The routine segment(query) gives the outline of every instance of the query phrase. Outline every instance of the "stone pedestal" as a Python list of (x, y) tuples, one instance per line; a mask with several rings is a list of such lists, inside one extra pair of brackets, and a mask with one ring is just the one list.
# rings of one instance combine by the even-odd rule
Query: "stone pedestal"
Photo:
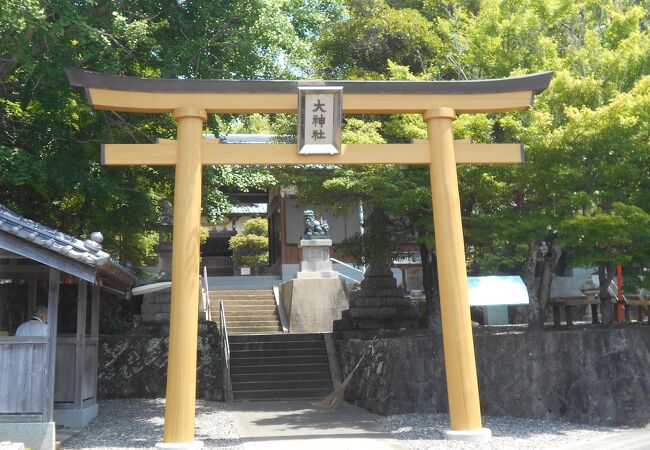
[(377, 336), (397, 336), (407, 334), (412, 330), (421, 328), (421, 322), (417, 308), (411, 304), (410, 299), (405, 297), (403, 289), (398, 287), (395, 279), (390, 272), (380, 273), (371, 273), (367, 272), (361, 284), (361, 289), (351, 293), (349, 309), (342, 312), (342, 318), (334, 323), (333, 330), (339, 339), (358, 338), (362, 339)]
[(332, 270), (332, 264), (329, 259), (332, 242), (330, 239), (304, 239), (300, 241), (301, 257), (301, 263), (295, 279), (281, 285), (280, 290), (282, 305), (289, 323), (288, 322), (289, 333), (331, 332), (334, 320), (341, 318), (341, 312), (349, 306), (342, 282), (336, 272)]
[(341, 279), (337, 278), (300, 278), (284, 283), (280, 286), (282, 304), (288, 320), (289, 333), (304, 333), (331, 332), (334, 321), (341, 318), (341, 313), (349, 306)]
[(301, 261), (299, 270), (295, 277), (300, 278), (314, 278), (318, 279), (329, 278), (338, 278), (338, 273), (332, 270), (332, 263), (330, 260), (330, 248), (332, 244), (331, 239), (301, 239), (299, 246), (301, 250)]

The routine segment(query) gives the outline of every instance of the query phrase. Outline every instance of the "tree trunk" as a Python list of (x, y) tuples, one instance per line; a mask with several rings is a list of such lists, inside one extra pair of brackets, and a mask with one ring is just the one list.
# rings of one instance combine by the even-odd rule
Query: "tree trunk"
[(544, 318), (542, 314), (542, 310), (538, 302), (537, 291), (537, 287), (535, 281), (535, 269), (539, 248), (539, 244), (537, 240), (531, 240), (528, 245), (528, 255), (523, 268), (522, 278), (527, 288), (529, 296), (528, 321), (528, 329), (530, 331), (543, 329), (544, 325)]
[(543, 329), (546, 315), (546, 311), (550, 301), (551, 288), (553, 280), (556, 264), (558, 260), (558, 254), (562, 251), (558, 248), (554, 248), (552, 244), (548, 251), (544, 256), (542, 271), (537, 291), (537, 306), (539, 309), (539, 319), (541, 323), (537, 325)]
[(535, 281), (535, 268), (539, 251), (539, 241), (532, 239), (529, 243), (528, 256), (524, 268), (523, 278), (528, 290), (530, 302), (529, 307), (529, 331), (543, 330), (546, 316), (546, 312), (550, 301), (551, 288), (555, 269), (561, 249), (560, 247), (551, 245), (549, 249), (543, 256), (543, 262), (538, 284)]
[(611, 295), (609, 292), (609, 287), (616, 274), (616, 264), (602, 262), (598, 264), (599, 287), (599, 297), (601, 304), (601, 312), (602, 324), (605, 326), (609, 326), (612, 322), (612, 314)]
[(432, 254), (426, 244), (420, 242), (418, 245), (421, 256), (423, 276), (422, 281), (426, 300), (425, 309), (425, 317), (427, 326), (434, 334), (439, 335), (442, 333), (442, 329), (440, 313), (439, 300), (438, 278), (437, 271), (437, 259)]

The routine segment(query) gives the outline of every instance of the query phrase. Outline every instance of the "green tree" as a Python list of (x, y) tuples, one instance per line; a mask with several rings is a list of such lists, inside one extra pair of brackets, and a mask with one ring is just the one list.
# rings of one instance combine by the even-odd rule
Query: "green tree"
[[(531, 322), (538, 327), (543, 323), (543, 310), (548, 299), (556, 257), (540, 254), (540, 244), (554, 228), (562, 230), (574, 217), (598, 210), (608, 211), (615, 200), (648, 211), (647, 186), (647, 142), (639, 131), (635, 140), (638, 150), (630, 151), (627, 127), (643, 109), (616, 117), (620, 110), (606, 108), (627, 92), (634, 98), (643, 94), (636, 87), (649, 71), (650, 45), (647, 8), (644, 2), (582, 1), (435, 1), (367, 1), (349, 7), (350, 15), (331, 33), (324, 36), (319, 48), (325, 52), (323, 74), (380, 79), (434, 79), (493, 78), (551, 69), (557, 73), (549, 89), (539, 96), (531, 112), (458, 117), (454, 130), (457, 138), (472, 138), (478, 142), (525, 142), (527, 162), (521, 166), (459, 166), (459, 181), (469, 269), (474, 274), (521, 273), (527, 283), (533, 304)], [(398, 175), (390, 168), (365, 182), (364, 200), (389, 206), (383, 186), (403, 183), (408, 191), (426, 192), (411, 202), (397, 195), (404, 204), (386, 215), (404, 220), (408, 208), (417, 219), (407, 222), (412, 235), (417, 235), (415, 224), (429, 222), (427, 175), (424, 169), (410, 166)], [(387, 24), (364, 10), (380, 11), (383, 16), (409, 14), (414, 7), (428, 23), (421, 28), (433, 32), (437, 39), (413, 39), (411, 49), (433, 42), (427, 61), (419, 65), (401, 56), (406, 40), (389, 40), (398, 24)], [(380, 124), (373, 129), (387, 142), (403, 142), (412, 137), (426, 137), (424, 123), (418, 116), (373, 117), (362, 118)], [(341, 171), (322, 185), (356, 187), (346, 179), (367, 176), (364, 168)], [(537, 262), (544, 264), (546, 276), (536, 284), (533, 271)], [(359, 36), (364, 40), (360, 47), (379, 49), (353, 58)], [(557, 242), (572, 252), (582, 251), (567, 236)], [(636, 267), (649, 265), (641, 251), (633, 257)], [(417, 189), (402, 180), (419, 179)], [(603, 120), (600, 125), (590, 118), (593, 113)], [(607, 196), (609, 206), (599, 200)], [(556, 244), (551, 250), (563, 251)], [(424, 240), (433, 242), (430, 233)]]
[(259, 217), (250, 219), (245, 222), (240, 233), (230, 238), (229, 243), (229, 247), (233, 252), (235, 263), (241, 266), (247, 266), (252, 267), (268, 263), (269, 254), (268, 249), (268, 221), (264, 218)]
[[(159, 138), (174, 138), (176, 125), (168, 115), (120, 114), (90, 110), (81, 94), (70, 90), (63, 68), (70, 66), (116, 74), (148, 77), (221, 78), (256, 78), (295, 77), (311, 68), (311, 46), (323, 27), (344, 12), (337, 0), (245, 1), (196, 1), (190, 2), (137, 0), (117, 1), (109, 0), (70, 2), (66, 0), (6, 0), (0, 9), (0, 201), (34, 219), (79, 235), (100, 229), (106, 237), (105, 248), (121, 260), (138, 264), (151, 249), (159, 199), (172, 199), (173, 169), (145, 167), (121, 168), (100, 167), (99, 144), (127, 142), (147, 143)], [(204, 170), (204, 212), (212, 220), (227, 210), (228, 192), (262, 187), (272, 181), (268, 176), (244, 167), (224, 168), (209, 167)], [(218, 134), (223, 120), (211, 114), (206, 129)]]

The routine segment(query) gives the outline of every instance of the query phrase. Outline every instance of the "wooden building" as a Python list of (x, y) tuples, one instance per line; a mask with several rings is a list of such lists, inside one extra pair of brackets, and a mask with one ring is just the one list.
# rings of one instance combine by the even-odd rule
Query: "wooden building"
[[(101, 297), (106, 293), (128, 296), (136, 278), (124, 268), (113, 261), (100, 245), (102, 238), (101, 233), (92, 233), (90, 239), (81, 240), (27, 219), (0, 205), (0, 441), (8, 439), (6, 430), (12, 428), (2, 423), (62, 424), (73, 427), (84, 427), (97, 413), (96, 395), (99, 313)], [(37, 305), (47, 305), (48, 313), (49, 337), (15, 337), (14, 333), (21, 322), (29, 319)], [(69, 294), (73, 288), (75, 300), (63, 306), (59, 301), (62, 292)], [(62, 317), (68, 320), (67, 334), (59, 332)]]
[[(304, 219), (303, 214), (306, 209), (316, 209), (312, 206), (301, 204), (290, 188), (275, 187), (269, 191), (268, 209), (269, 233), (269, 262), (271, 266), (271, 273), (282, 276), (282, 281), (287, 281), (293, 279), (299, 267), (300, 259), (299, 243), (304, 232)], [(334, 246), (331, 250), (331, 257), (349, 262), (349, 258), (337, 251), (337, 245), (361, 231), (361, 215), (358, 207), (354, 207), (344, 215), (337, 215), (327, 210), (317, 210), (317, 215), (326, 219), (329, 225), (329, 234)], [(358, 277), (357, 273), (346, 274), (346, 267), (336, 263), (334, 269), (346, 275)]]

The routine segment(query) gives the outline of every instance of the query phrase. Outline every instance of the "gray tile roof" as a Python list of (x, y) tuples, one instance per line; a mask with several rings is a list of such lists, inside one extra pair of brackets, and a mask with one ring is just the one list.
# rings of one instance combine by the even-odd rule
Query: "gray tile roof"
[(0, 230), (41, 247), (95, 268), (125, 281), (131, 279), (135, 281), (134, 276), (126, 269), (111, 259), (109, 254), (102, 250), (101, 242), (103, 238), (100, 233), (91, 233), (90, 239), (82, 240), (24, 217), (14, 212), (0, 203)]

